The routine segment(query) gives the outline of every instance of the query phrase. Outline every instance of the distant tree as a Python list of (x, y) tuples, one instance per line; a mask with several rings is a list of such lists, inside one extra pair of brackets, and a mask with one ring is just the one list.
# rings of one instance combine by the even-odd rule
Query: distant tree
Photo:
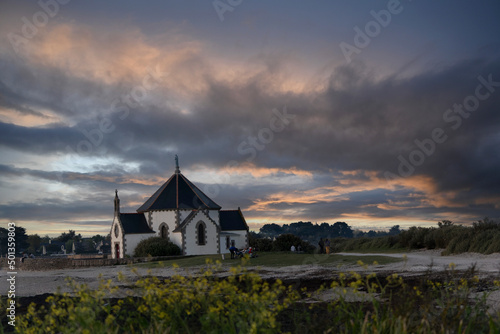
[(7, 247), (8, 239), (8, 230), (0, 227), (0, 256), (2, 256), (7, 253), (7, 251), (8, 245)]
[(252, 239), (257, 239), (262, 238), (262, 234), (261, 236), (259, 233), (252, 231), (250, 231), (249, 234), (249, 238)]
[(273, 223), (271, 224), (267, 224), (261, 227), (260, 230), (260, 234), (261, 234), (266, 237), (270, 237), (273, 238), (283, 233), (283, 227), (277, 224)]
[(81, 241), (82, 237), (81, 234), (79, 234), (77, 235), (75, 231), (71, 230), (70, 229), (68, 233), (64, 232), (59, 236), (54, 239), (57, 241), (59, 241), (65, 243), (70, 240), (77, 242)]
[[(24, 251), (26, 251), (29, 246), (28, 241), (28, 237), (25, 228), (19, 226), (15, 226), (15, 231), (14, 229), (15, 235), (16, 253), (18, 254)], [(7, 254), (8, 242), (8, 229), (0, 228), (0, 247), (1, 251), (0, 252), (2, 255)]]
[(67, 253), (71, 253), (73, 249), (73, 245), (75, 242), (74, 240), (70, 239), (71, 240), (67, 240), (64, 245), (65, 248)]
[(318, 239), (322, 237), (332, 236), (331, 233), (331, 227), (328, 223), (324, 222), (318, 226), (318, 228), (319, 236), (317, 232), (316, 234), (318, 238)]
[(94, 241), (91, 239), (83, 239), (83, 240), (75, 244), (77, 254), (81, 254), (96, 253), (96, 249)]
[(106, 239), (106, 237), (104, 236), (102, 236), (98, 234), (92, 237), (91, 238), (94, 243), (97, 244), (102, 241), (104, 242)]
[(400, 226), (401, 225), (395, 225), (392, 227), (391, 228), (388, 233), (390, 235), (397, 235), (401, 233)]
[(497, 229), (500, 225), (496, 222), (492, 220), (487, 217), (486, 217), (482, 220), (478, 220), (477, 222), (473, 222), (473, 229), (476, 231), (484, 230)]
[(359, 230), (354, 230), (353, 233), (354, 238), (361, 238), (366, 236), (366, 232)]
[(28, 252), (34, 254), (39, 251), (42, 242), (42, 238), (37, 234), (33, 234), (35, 235), (29, 235), (27, 241), (29, 246), (28, 247)]
[(271, 239), (267, 238), (254, 238), (249, 240), (249, 246), (255, 248), (257, 252), (258, 251), (261, 252), (272, 251), (273, 247), (273, 242)]
[(276, 238), (273, 244), (273, 250), (278, 251), (290, 251), (292, 245), (296, 247), (302, 243), (302, 239), (292, 234), (282, 234)]
[(449, 220), (443, 220), (439, 222), (438, 221), (438, 226), (439, 228), (443, 228), (451, 226), (453, 226), (453, 222)]
[(353, 232), (351, 228), (347, 223), (343, 222), (336, 222), (332, 227), (332, 232), (333, 232), (331, 236), (334, 237), (353, 238)]
[(59, 241), (65, 243), (70, 240), (72, 240), (75, 238), (76, 234), (76, 232), (70, 229), (68, 233), (64, 232), (59, 236), (54, 239), (57, 241)]
[(304, 235), (302, 236), (310, 235), (314, 234), (315, 227), (316, 226), (311, 223), (313, 222), (306, 222), (298, 221), (300, 222), (292, 223), (289, 225), (287, 233), (291, 233), (297, 235)]

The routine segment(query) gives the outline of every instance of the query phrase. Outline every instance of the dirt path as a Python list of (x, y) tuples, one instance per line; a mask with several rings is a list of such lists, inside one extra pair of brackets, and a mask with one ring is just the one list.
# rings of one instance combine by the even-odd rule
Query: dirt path
[(372, 253), (368, 254), (354, 253), (336, 253), (340, 255), (353, 255), (357, 256), (372, 255), (393, 257), (402, 259), (401, 262), (389, 264), (382, 266), (375, 266), (374, 271), (392, 271), (400, 273), (420, 273), (432, 269), (432, 271), (441, 271), (450, 268), (450, 263), (457, 270), (466, 270), (474, 266), (479, 273), (483, 275), (500, 275), (500, 253), (486, 255), (474, 253), (468, 253), (456, 255), (445, 256), (441, 256), (441, 250), (430, 250), (428, 251), (422, 251), (405, 253), (385, 254)]
[[(449, 256), (441, 256), (439, 250), (393, 254), (370, 254), (336, 253), (340, 255), (360, 256), (373, 255), (401, 258), (400, 262), (383, 265), (368, 265), (368, 271), (383, 273), (398, 273), (404, 276), (412, 276), (425, 273), (430, 269), (434, 272), (442, 271), (449, 267), (450, 263), (454, 263), (456, 270), (466, 270), (475, 264), (480, 276), (500, 277), (500, 254), (484, 255), (471, 253)], [(19, 272), (16, 276), (16, 295), (21, 297), (38, 295), (46, 293), (55, 293), (59, 287), (62, 291), (69, 291), (66, 285), (65, 277), (69, 277), (80, 283), (86, 283), (92, 288), (98, 288), (99, 278), (116, 280), (118, 273), (121, 272), (126, 276), (133, 279), (140, 275), (148, 275), (148, 269), (138, 268), (136, 274), (129, 266), (111, 266), (109, 267), (95, 267), (91, 268), (28, 272)], [(327, 267), (321, 265), (321, 261), (311, 261), (310, 264), (282, 267), (263, 267), (255, 268), (263, 278), (279, 278), (289, 280), (296, 280), (319, 279), (330, 277), (337, 271), (366, 271), (366, 268), (356, 265), (345, 265), (338, 268), (334, 266)], [(194, 267), (186, 269), (181, 268), (175, 271), (171, 268), (156, 268), (151, 270), (150, 274), (162, 277), (169, 277), (177, 273), (183, 275), (191, 275), (199, 272), (199, 268)], [(8, 291), (7, 277), (3, 273), (0, 282), (0, 295), (6, 295)], [(220, 273), (221, 277), (228, 273)]]

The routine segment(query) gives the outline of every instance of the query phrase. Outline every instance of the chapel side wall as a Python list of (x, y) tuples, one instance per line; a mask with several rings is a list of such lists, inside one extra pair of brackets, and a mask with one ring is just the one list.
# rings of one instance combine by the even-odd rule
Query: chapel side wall
[[(152, 212), (152, 229), (155, 233), (156, 231), (156, 236), (160, 236), (159, 231), (160, 226), (164, 221), (167, 225), (168, 223), (169, 230), (169, 234), (171, 233), (174, 228), (175, 230), (175, 211), (171, 210), (173, 211), (156, 211)], [(146, 213), (146, 217), (148, 217), (148, 213)]]
[[(168, 236), (169, 240), (178, 246), (182, 251), (182, 234), (177, 232), (175, 233), (173, 232), (176, 227), (175, 223), (176, 215), (176, 210), (170, 210), (168, 211), (156, 211), (152, 212), (153, 231), (157, 234), (154, 236), (160, 236), (160, 227), (162, 223), (166, 223), (168, 227)], [(179, 210), (179, 220), (181, 223), (186, 216), (192, 211), (188, 210)]]
[[(221, 254), (226, 253), (230, 253), (229, 248), (228, 249), (226, 246), (226, 235), (222, 235), (221, 233), (220, 238), (220, 250)], [(234, 237), (232, 236), (230, 236), (230, 238)], [(231, 244), (229, 244), (229, 246), (230, 248)], [(233, 239), (229, 239), (231, 240)]]
[[(247, 231), (241, 230), (235, 230), (231, 231), (223, 231), (226, 232), (231, 233), (230, 238), (230, 245), (232, 240), (236, 241), (235, 242), (235, 247), (239, 249), (243, 249), (248, 248), (248, 240)], [(220, 249), (221, 253), (228, 253), (230, 252), (228, 248), (226, 248), (226, 236), (228, 235), (221, 234), (220, 239)]]
[(135, 249), (139, 243), (141, 241), (149, 238), (155, 236), (153, 233), (147, 233), (145, 234), (127, 234), (125, 237), (125, 254), (131, 256), (135, 255), (134, 254)]
[[(219, 238), (216, 226), (204, 216), (199, 214), (185, 227), (185, 232), (188, 237), (186, 237), (186, 255), (195, 255), (214, 254), (218, 254), (218, 247)], [(196, 226), (200, 220), (204, 222), (206, 227), (206, 241), (205, 245), (197, 245), (197, 233)]]
[(182, 233), (178, 232), (174, 233), (169, 233), (169, 240), (173, 243), (177, 245), (181, 250), (182, 252)]

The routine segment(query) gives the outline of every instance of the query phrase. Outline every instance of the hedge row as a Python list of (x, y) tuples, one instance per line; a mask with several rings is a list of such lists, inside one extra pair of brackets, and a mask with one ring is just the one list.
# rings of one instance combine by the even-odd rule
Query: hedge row
[(273, 240), (266, 238), (250, 238), (250, 246), (254, 248), (259, 251), (290, 251), (292, 244), (296, 249), (300, 246), (301, 251), (308, 253), (314, 253), (315, 247), (304, 241), (299, 237), (292, 234), (282, 234)]
[(178, 246), (166, 239), (159, 237), (151, 237), (140, 242), (135, 249), (134, 257), (161, 256), (166, 256), (181, 255), (181, 250)]
[(438, 223), (438, 227), (424, 228), (426, 227), (412, 227), (395, 236), (389, 236), (370, 238), (340, 239), (335, 239), (333, 246), (334, 251), (370, 250), (403, 248), (410, 249), (444, 249), (444, 254), (454, 254), (468, 252), (473, 252), (487, 254), (500, 252), (500, 224), (486, 218), (475, 223), (471, 226), (455, 225), (449, 221), (445, 221)]

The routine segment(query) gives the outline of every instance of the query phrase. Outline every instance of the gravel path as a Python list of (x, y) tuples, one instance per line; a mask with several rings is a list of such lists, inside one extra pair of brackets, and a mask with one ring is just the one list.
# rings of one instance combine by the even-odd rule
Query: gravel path
[(449, 269), (450, 264), (454, 264), (456, 270), (465, 270), (470, 268), (475, 265), (476, 269), (480, 274), (492, 276), (500, 274), (500, 257), (498, 253), (487, 255), (472, 253), (467, 253), (455, 255), (441, 256), (441, 250), (431, 250), (425, 251), (410, 252), (405, 254), (400, 253), (392, 254), (383, 254), (373, 253), (369, 254), (353, 253), (336, 253), (340, 255), (354, 255), (358, 256), (369, 255), (374, 255), (401, 258), (401, 262), (389, 264), (382, 266), (376, 266), (374, 271), (382, 270), (383, 271), (392, 271), (400, 273), (419, 273), (424, 272), (430, 269), (433, 271), (441, 271), (445, 269)]
[[(496, 277), (500, 275), (500, 259), (499, 254), (484, 255), (471, 253), (449, 256), (441, 256), (439, 250), (391, 254), (374, 254), (336, 253), (342, 255), (353, 255), (357, 256), (374, 255), (401, 258), (402, 261), (385, 265), (369, 265), (368, 271), (384, 273), (391, 272), (398, 273), (404, 276), (410, 276), (422, 274), (430, 269), (434, 272), (442, 271), (449, 267), (449, 263), (454, 263), (456, 270), (466, 270), (475, 264), (480, 276)], [(92, 288), (98, 288), (99, 278), (116, 280), (117, 274), (121, 272), (132, 279), (140, 275), (148, 275), (148, 269), (138, 268), (135, 274), (129, 266), (110, 266), (108, 267), (99, 267), (75, 269), (29, 272), (19, 272), (16, 276), (16, 296), (24, 297), (56, 292), (58, 288), (62, 291), (69, 291), (66, 285), (65, 277), (69, 277), (80, 283), (86, 283)], [(337, 271), (367, 271), (363, 267), (355, 265), (337, 267), (329, 267), (321, 266), (321, 260), (315, 261), (318, 257), (311, 254), (311, 260), (308, 264), (278, 268), (274, 267), (263, 267), (255, 268), (263, 278), (299, 279), (320, 278), (331, 277), (331, 274)], [(175, 271), (171, 268), (156, 268), (151, 270), (152, 275), (163, 277), (169, 277), (175, 274), (190, 275), (198, 273), (199, 268), (178, 269)], [(9, 289), (6, 274), (2, 273), (0, 281), (0, 295), (6, 295)], [(221, 277), (228, 273), (220, 273)]]

